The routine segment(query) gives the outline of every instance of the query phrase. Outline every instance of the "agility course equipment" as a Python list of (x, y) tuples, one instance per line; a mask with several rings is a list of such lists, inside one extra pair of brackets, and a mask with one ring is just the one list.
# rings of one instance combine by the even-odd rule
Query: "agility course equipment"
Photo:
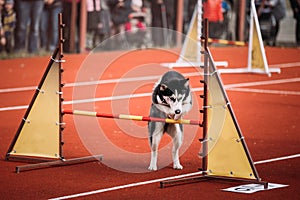
[(244, 138), (235, 116), (218, 71), (215, 66), (212, 56), (208, 47), (208, 23), (206, 19), (205, 21), (204, 51), (201, 52), (204, 54), (204, 80), (201, 80), (204, 86), (204, 95), (199, 96), (203, 99), (203, 109), (199, 111), (203, 114), (203, 138), (200, 140), (202, 144), (202, 152), (199, 154), (202, 158), (202, 175), (175, 180), (161, 182), (161, 188), (166, 187), (169, 185), (192, 181), (208, 180), (219, 179), (244, 181), (263, 184), (266, 189), (269, 183), (261, 181), (252, 159)]
[(59, 18), (59, 24), (60, 30), (58, 47), (54, 51), (42, 78), (29, 105), (10, 146), (6, 154), (6, 160), (15, 160), (34, 161), (39, 163), (25, 165), (16, 167), (16, 172), (18, 173), (24, 171), (49, 167), (83, 163), (83, 162), (102, 161), (103, 155), (88, 156), (80, 158), (65, 159), (63, 155), (63, 135), (62, 133), (66, 125), (63, 120), (63, 115), (67, 114), (99, 117), (106, 118), (112, 118), (143, 121), (154, 121), (172, 123), (177, 123), (203, 126), (198, 120), (189, 120), (183, 119), (179, 120), (156, 118), (144, 116), (128, 115), (123, 114), (117, 115), (98, 113), (89, 111), (69, 110), (63, 110), (62, 106), (63, 96), (62, 87), (64, 86), (62, 83), (62, 74), (63, 70), (62, 65), (63, 61), (63, 44), (64, 40), (62, 36), (63, 27), (62, 16), (60, 13)]
[(42, 162), (42, 163), (31, 164), (23, 166), (16, 166), (16, 172), (54, 166), (58, 166), (81, 163), (84, 162), (98, 161), (102, 159), (102, 155), (84, 157), (80, 158), (64, 159), (62, 147), (64, 145), (62, 134), (65, 124), (63, 121), (62, 108), (62, 104), (63, 98), (61, 89), (63, 85), (61, 82), (63, 69), (61, 65), (63, 56), (63, 44), (64, 40), (62, 36), (64, 24), (62, 22), (62, 14), (59, 14), (59, 43), (50, 60), (43, 76), (37, 88), (15, 136), (6, 154), (6, 160), (20, 160)]
[(211, 43), (215, 43), (227, 45), (232, 45), (241, 46), (245, 46), (249, 45), (245, 42), (241, 41), (235, 41), (220, 39), (208, 38), (208, 42)]
[(247, 68), (225, 69), (219, 69), (218, 71), (221, 73), (255, 73), (266, 74), (271, 77), (271, 73), (280, 73), (280, 68), (269, 68), (267, 61), (266, 55), (263, 42), (261, 33), (257, 14), (255, 6), (254, 0), (251, 0), (250, 15), (250, 26), (249, 35), (248, 56), (248, 61)]
[(177, 120), (166, 118), (160, 118), (145, 116), (132, 115), (124, 114), (112, 114), (93, 112), (89, 111), (73, 110), (64, 110), (63, 113), (66, 114), (79, 115), (96, 117), (107, 118), (111, 118), (128, 120), (143, 121), (147, 121), (147, 122), (151, 121), (158, 122), (162, 122), (175, 124), (176, 123), (183, 124), (198, 125), (201, 127), (202, 127), (202, 123), (199, 121), (195, 120), (181, 119)]
[[(81, 163), (83, 162), (98, 161), (102, 159), (101, 155), (78, 158), (67, 160), (63, 157), (62, 150), (62, 132), (64, 128), (63, 114), (72, 114), (97, 117), (101, 117), (145, 121), (156, 120), (161, 122), (197, 125), (203, 128), (203, 136), (200, 140), (202, 144), (202, 151), (200, 155), (202, 158), (202, 176), (198, 177), (194, 177), (171, 181), (161, 182), (161, 187), (165, 187), (171, 184), (184, 181), (206, 179), (225, 179), (236, 180), (259, 183), (267, 187), (267, 182), (262, 182), (259, 177), (240, 129), (218, 72), (208, 47), (208, 42), (207, 37), (204, 37), (204, 51), (200, 51), (204, 56), (204, 80), (199, 81), (203, 84), (204, 89), (204, 93), (199, 97), (203, 98), (203, 109), (199, 112), (203, 114), (203, 119), (202, 123), (195, 120), (175, 120), (155, 118), (131, 115), (119, 115), (103, 114), (89, 111), (69, 110), (62, 111), (62, 90), (61, 77), (63, 70), (61, 66), (62, 61), (62, 46), (63, 40), (60, 34), (60, 44), (53, 54), (46, 70), (13, 140), (6, 155), (7, 160), (15, 159), (32, 160), (56, 160), (46, 162), (16, 167), (17, 172), (47, 167)], [(208, 35), (207, 26), (207, 20), (205, 20), (205, 35)], [(61, 31), (63, 26), (60, 19)]]
[[(187, 34), (184, 41), (179, 57), (175, 63), (161, 63), (161, 65), (169, 68), (182, 67), (192, 67), (203, 66), (203, 60), (201, 60), (201, 53), (200, 55), (201, 45), (200, 38), (202, 34), (202, 0), (198, 0), (197, 5), (194, 10)], [(218, 66), (223, 66), (227, 67), (229, 62), (225, 61), (215, 61), (215, 65)]]

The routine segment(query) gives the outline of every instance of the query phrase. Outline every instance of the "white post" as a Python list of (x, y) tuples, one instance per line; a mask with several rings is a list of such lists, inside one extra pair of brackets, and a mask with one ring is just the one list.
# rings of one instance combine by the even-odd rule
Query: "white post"
[(202, 0), (198, 0), (197, 7), (197, 61), (200, 62), (201, 62), (201, 53), (200, 55), (201, 47), (201, 43), (202, 27)]

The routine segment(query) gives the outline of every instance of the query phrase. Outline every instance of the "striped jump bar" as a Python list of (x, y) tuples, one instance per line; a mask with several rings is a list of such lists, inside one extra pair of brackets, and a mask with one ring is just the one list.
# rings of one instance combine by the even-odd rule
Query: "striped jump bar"
[(162, 122), (176, 124), (176, 123), (181, 124), (198, 125), (202, 127), (202, 123), (196, 120), (191, 120), (183, 119), (177, 120), (166, 118), (159, 118), (143, 116), (132, 115), (122, 114), (115, 115), (111, 114), (100, 113), (96, 112), (89, 111), (75, 110), (65, 110), (64, 109), (63, 114), (78, 115), (95, 117), (108, 118), (112, 118), (128, 120), (143, 121), (147, 121)]
[(241, 41), (233, 41), (221, 39), (217, 39), (209, 38), (208, 41), (210, 43), (215, 43), (224, 44), (233, 45), (242, 46), (246, 46), (249, 45), (245, 42)]

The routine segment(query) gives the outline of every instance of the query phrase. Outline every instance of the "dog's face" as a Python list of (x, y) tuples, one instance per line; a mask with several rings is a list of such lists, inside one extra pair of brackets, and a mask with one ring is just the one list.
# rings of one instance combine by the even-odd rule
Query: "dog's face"
[(158, 93), (156, 98), (158, 103), (167, 106), (169, 106), (172, 113), (168, 113), (172, 119), (173, 117), (174, 119), (174, 115), (181, 115), (183, 102), (187, 97), (188, 96), (190, 91), (189, 84), (189, 79), (185, 79), (181, 80), (173, 80), (167, 83), (160, 83), (159, 86), (159, 93)]

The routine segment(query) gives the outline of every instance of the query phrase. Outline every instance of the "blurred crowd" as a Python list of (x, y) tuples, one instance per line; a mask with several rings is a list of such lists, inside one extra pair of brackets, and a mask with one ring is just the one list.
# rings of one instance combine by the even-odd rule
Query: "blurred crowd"
[[(87, 47), (92, 48), (109, 37), (123, 31), (130, 32), (135, 28), (142, 32), (146, 32), (148, 27), (156, 27), (167, 28), (173, 30), (177, 30), (176, 24), (177, 0), (87, 0), (83, 1), (79, 0), (0, 0), (0, 52), (4, 52), (8, 54), (13, 53), (39, 54), (44, 51), (50, 52), (56, 48), (58, 40), (58, 14), (63, 12), (63, 22), (66, 26), (64, 33), (64, 37), (67, 41), (64, 46), (64, 52), (79, 52), (80, 20), (82, 3), (85, 4), (87, 15)], [(210, 30), (209, 35), (214, 38), (226, 37), (224, 39), (232, 39), (232, 35), (228, 28), (229, 21), (228, 12), (232, 11), (235, 0), (203, 0), (203, 17), (208, 18)], [(276, 39), (280, 26), (280, 20), (285, 17), (286, 0), (255, 0), (255, 2), (260, 22), (270, 23), (269, 35), (263, 35), (265, 40), (271, 39), (272, 45), (276, 46)], [(196, 5), (198, 0), (184, 0), (183, 32), (186, 33)], [(296, 40), (299, 45), (300, 42), (300, 0), (290, 0), (296, 22)], [(164, 45), (163, 36), (164, 33), (157, 30), (151, 33), (151, 39), (154, 46), (159, 46)], [(74, 45), (70, 42), (72, 33), (73, 34)], [(250, 0), (247, 0), (249, 9), (249, 5)], [(75, 17), (74, 21), (70, 20)], [(135, 20), (134, 24), (131, 22)]]
[[(20, 54), (39, 54), (42, 52), (51, 52), (56, 48), (58, 40), (58, 13), (63, 13), (63, 23), (66, 25), (64, 29), (64, 40), (65, 38), (64, 49), (65, 52), (79, 52), (79, 41), (80, 35), (82, 7), (85, 6), (87, 14), (87, 47), (92, 48), (109, 37), (123, 31), (129, 32), (133, 29), (131, 21), (134, 19), (136, 22), (135, 27), (142, 31), (146, 31), (146, 26), (163, 27), (176, 30), (176, 0), (79, 0), (0, 0), (0, 34), (1, 38), (0, 47), (0, 52)], [(157, 45), (162, 45), (160, 33), (153, 32), (153, 42)], [(198, 0), (185, 0), (185, 7), (193, 8)], [(150, 18), (150, 22), (146, 23), (146, 18)]]

